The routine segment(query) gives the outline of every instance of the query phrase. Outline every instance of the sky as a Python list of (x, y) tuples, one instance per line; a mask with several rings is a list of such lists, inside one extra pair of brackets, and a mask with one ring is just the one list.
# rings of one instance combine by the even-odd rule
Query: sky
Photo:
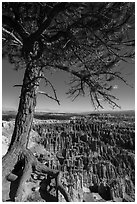
[[(56, 72), (51, 74), (47, 74), (47, 78), (52, 82), (56, 90), (58, 98), (60, 101), (60, 106), (54, 101), (50, 99), (45, 96), (39, 95), (37, 99), (37, 102), (36, 111), (55, 112), (84, 112), (93, 111), (95, 110), (90, 101), (90, 99), (88, 96), (82, 97), (77, 98), (74, 102), (65, 94), (68, 91), (69, 87), (68, 83), (69, 81), (70, 76), (62, 71), (58, 71)], [(16, 84), (22, 84), (24, 70), (16, 71), (14, 70), (14, 66), (9, 63), (7, 59), (2, 60), (2, 109), (5, 110), (17, 110), (18, 108), (20, 92), (20, 87), (12, 87)], [(135, 108), (135, 65), (130, 63), (126, 63), (122, 62), (118, 68), (121, 70), (122, 74), (125, 78), (129, 84), (133, 86), (133, 88), (130, 87), (126, 85), (122, 82), (118, 80), (115, 80), (113, 84), (114, 89), (112, 93), (120, 100), (116, 102), (121, 106), (121, 109), (115, 109), (118, 110), (134, 110)], [(104, 110), (112, 110), (110, 106), (106, 105), (104, 105)], [(41, 84), (40, 89), (44, 91), (45, 90), (43, 84)]]

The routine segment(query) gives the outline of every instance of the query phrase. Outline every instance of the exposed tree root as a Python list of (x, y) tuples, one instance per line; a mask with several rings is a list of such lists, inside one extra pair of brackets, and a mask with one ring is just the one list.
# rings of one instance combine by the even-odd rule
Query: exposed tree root
[[(12, 188), (10, 187), (10, 189), (9, 196), (11, 201), (19, 202), (24, 201), (25, 197), (24, 198), (25, 190), (25, 185), (27, 181), (31, 176), (31, 174), (32, 172), (38, 174), (38, 175), (42, 174), (43, 175), (47, 174), (50, 178), (51, 179), (55, 179), (56, 183), (56, 193), (58, 197), (58, 190), (62, 194), (67, 202), (71, 202), (71, 199), (69, 195), (61, 183), (62, 173), (56, 170), (51, 169), (46, 166), (38, 161), (33, 154), (29, 149), (20, 149), (20, 151), (16, 149), (16, 155), (15, 152), (14, 152), (16, 160), (16, 164), (14, 161), (14, 168), (12, 164), (12, 171), (10, 170), (6, 171), (5, 177), (6, 179), (6, 181), (11, 182), (10, 186), (11, 186), (13, 186), (15, 190), (14, 184), (15, 185), (16, 183), (17, 187), (16, 192), (14, 192), (14, 198), (13, 195), (11, 197), (12, 191), (11, 193)], [(5, 163), (8, 164), (7, 162), (9, 161), (8, 157), (11, 159), (11, 155), (3, 159), (3, 164), (5, 167)], [(17, 156), (17, 152), (19, 153), (18, 158)], [(10, 167), (7, 169), (11, 169), (11, 165)], [(5, 201), (7, 200), (2, 200)]]
[(24, 161), (24, 167), (21, 178), (20, 177), (20, 181), (17, 192), (16, 193), (15, 201), (18, 202), (24, 201), (23, 200), (23, 193), (25, 190), (24, 185), (25, 187), (25, 183), (30, 176), (32, 171), (32, 163), (29, 156), (23, 155), (25, 157), (21, 159), (25, 160)]
[(56, 182), (57, 187), (56, 185), (57, 190), (59, 190), (64, 197), (67, 202), (71, 202), (71, 199), (68, 193), (65, 189), (61, 183), (62, 173), (56, 170), (51, 169), (47, 167), (43, 164), (37, 161), (33, 164), (36, 170), (37, 171), (47, 174), (54, 178), (55, 178)]

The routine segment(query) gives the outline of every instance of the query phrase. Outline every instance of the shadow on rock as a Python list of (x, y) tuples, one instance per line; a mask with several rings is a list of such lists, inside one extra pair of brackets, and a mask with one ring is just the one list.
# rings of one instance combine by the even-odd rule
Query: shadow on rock
[(40, 184), (40, 188), (39, 191), (42, 198), (43, 199), (47, 202), (57, 202), (58, 200), (55, 193), (55, 195), (53, 195), (51, 194), (53, 189), (54, 189), (54, 187), (50, 185), (50, 181), (52, 180), (48, 179), (43, 179)]

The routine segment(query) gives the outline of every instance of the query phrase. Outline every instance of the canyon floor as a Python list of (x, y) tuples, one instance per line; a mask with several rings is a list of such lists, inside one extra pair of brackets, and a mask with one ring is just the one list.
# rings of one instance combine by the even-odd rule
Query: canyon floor
[[(33, 153), (39, 161), (52, 168), (60, 170), (63, 174), (62, 181), (63, 185), (69, 193), (73, 202), (107, 202), (105, 201), (114, 202), (134, 202), (135, 198), (135, 119), (134, 114), (124, 113), (118, 114), (120, 113), (106, 113), (102, 114), (70, 115), (66, 117), (58, 115), (46, 118), (41, 114), (34, 119), (33, 126), (30, 135), (30, 139), (28, 145), (28, 147)], [(65, 201), (62, 195), (55, 190), (55, 182), (53, 181), (47, 186), (48, 180), (47, 176), (43, 175), (38, 176), (32, 173), (31, 178), (26, 184), (25, 197), (24, 201), (29, 202), (54, 202), (58, 201), (63, 202)], [(7, 120), (8, 117), (2, 121), (2, 155), (6, 154), (11, 138), (14, 127), (14, 118)]]

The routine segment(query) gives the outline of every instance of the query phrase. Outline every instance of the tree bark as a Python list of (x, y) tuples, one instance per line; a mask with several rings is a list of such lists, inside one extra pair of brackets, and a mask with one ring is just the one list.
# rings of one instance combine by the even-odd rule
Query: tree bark
[(8, 185), (7, 184), (7, 176), (11, 173), (14, 168), (15, 164), (19, 161), (20, 158), (19, 158), (22, 153), (27, 147), (27, 146), (29, 139), (29, 135), (31, 128), (31, 127), (33, 120), (34, 113), (36, 105), (36, 97), (39, 85), (40, 79), (37, 78), (40, 74), (40, 69), (41, 67), (36, 65), (36, 62), (31, 61), (33, 62), (28, 63), (25, 71), (22, 88), (21, 91), (20, 99), (18, 111), (15, 122), (15, 125), (10, 145), (7, 154), (3, 157), (2, 162), (3, 183), (3, 190), (4, 198), (6, 193), (6, 189), (4, 186)]
[[(39, 76), (41, 75), (41, 67), (37, 65), (36, 61), (31, 61), (33, 62), (28, 63), (25, 72), (21, 92), (19, 106), (17, 116), (16, 115), (15, 125), (10, 145), (7, 154), (3, 157), (2, 162), (2, 197), (3, 201), (12, 201), (19, 202), (24, 201), (24, 197), (23, 193), (25, 189), (25, 183), (30, 177), (33, 170), (37, 172), (44, 173), (49, 175), (56, 180), (56, 189), (60, 191), (63, 194), (66, 201), (72, 201), (69, 195), (66, 191), (61, 183), (61, 174), (59, 171), (53, 170), (49, 168), (37, 161), (37, 160), (34, 156), (28, 148), (27, 150), (27, 145), (29, 140), (29, 136), (33, 120), (34, 113), (36, 105), (36, 98), (38, 91), (40, 80)], [(13, 191), (14, 188), (14, 193)]]

